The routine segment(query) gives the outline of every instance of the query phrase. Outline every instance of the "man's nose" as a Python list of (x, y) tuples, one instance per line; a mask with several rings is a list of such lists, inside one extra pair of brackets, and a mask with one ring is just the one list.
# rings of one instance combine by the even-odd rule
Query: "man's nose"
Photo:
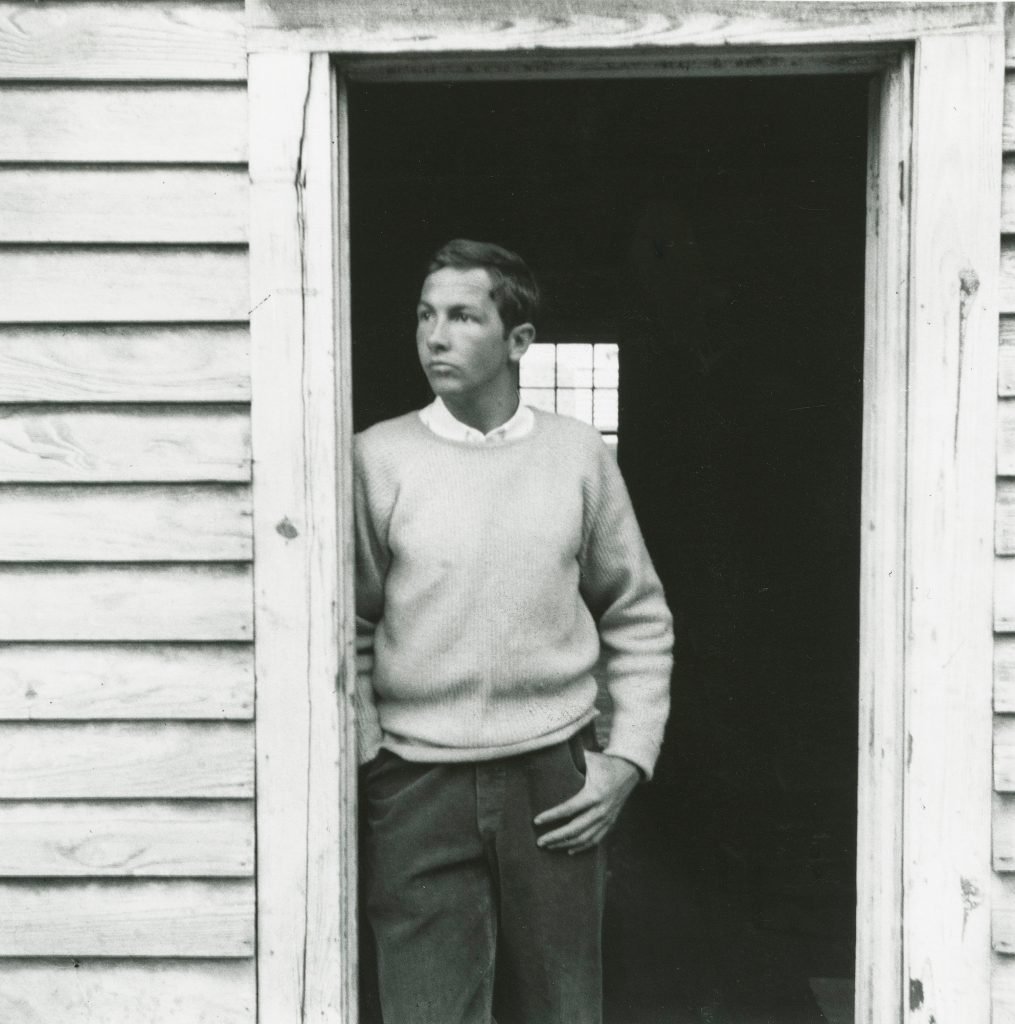
[(428, 326), (428, 330), (426, 336), (426, 343), (429, 348), (434, 349), (442, 349), (446, 348), (448, 344), (447, 320), (436, 316)]

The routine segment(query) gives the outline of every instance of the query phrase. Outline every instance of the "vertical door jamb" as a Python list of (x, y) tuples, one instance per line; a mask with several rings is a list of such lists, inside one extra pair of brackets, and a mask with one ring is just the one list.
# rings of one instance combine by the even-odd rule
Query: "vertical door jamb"
[(910, 122), (912, 111), (912, 55), (908, 50), (901, 53), (897, 64), (872, 80), (869, 107), (861, 522), (859, 723), (858, 764), (855, 1018), (858, 1024), (887, 1024), (900, 1019), (902, 1004), (902, 846), (904, 638), (906, 617), (905, 564), (906, 443), (907, 431)]
[(338, 95), (329, 54), (254, 53), (249, 58), (248, 89), (250, 99), (252, 415), (255, 565), (255, 740), (256, 744), (258, 1020), (263, 1024), (355, 1021), (355, 826), (355, 755), (348, 695), (353, 682), (349, 637), (352, 609), (351, 498), (348, 332), (337, 329), (347, 316), (346, 292), (336, 284), (345, 271), (340, 191), (343, 154), (338, 151)]

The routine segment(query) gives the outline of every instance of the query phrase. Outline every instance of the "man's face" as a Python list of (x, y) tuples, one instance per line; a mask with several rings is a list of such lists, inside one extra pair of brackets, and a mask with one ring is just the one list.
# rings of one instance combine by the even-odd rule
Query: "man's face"
[(420, 361), (434, 394), (442, 397), (470, 401), (513, 387), (513, 370), (526, 346), (519, 347), (514, 331), (506, 333), (498, 310), (491, 296), (491, 281), (486, 270), (479, 268), (463, 270), (448, 267), (435, 271), (424, 280), (417, 309), (417, 349)]

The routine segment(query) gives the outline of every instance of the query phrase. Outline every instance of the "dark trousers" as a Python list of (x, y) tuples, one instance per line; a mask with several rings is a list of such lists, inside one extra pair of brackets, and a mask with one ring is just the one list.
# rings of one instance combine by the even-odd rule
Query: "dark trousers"
[(367, 911), (377, 945), (380, 994), (385, 1024), (488, 1024), (495, 1017), (498, 1024), (598, 1024), (601, 1020), (601, 930), (604, 890), (604, 851), (600, 848), (574, 855), (538, 849), (532, 817), (576, 793), (584, 783), (585, 759), (580, 736), (546, 749), (492, 761), (455, 764), (411, 763), (384, 749), (365, 771)]

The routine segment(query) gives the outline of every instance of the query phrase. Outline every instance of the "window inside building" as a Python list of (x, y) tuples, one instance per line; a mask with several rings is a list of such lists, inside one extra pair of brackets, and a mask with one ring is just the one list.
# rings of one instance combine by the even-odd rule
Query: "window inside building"
[(532, 344), (520, 364), (521, 400), (533, 407), (574, 417), (597, 427), (611, 451), (616, 451), (618, 440), (619, 349), (615, 342), (582, 343), (547, 343)]

